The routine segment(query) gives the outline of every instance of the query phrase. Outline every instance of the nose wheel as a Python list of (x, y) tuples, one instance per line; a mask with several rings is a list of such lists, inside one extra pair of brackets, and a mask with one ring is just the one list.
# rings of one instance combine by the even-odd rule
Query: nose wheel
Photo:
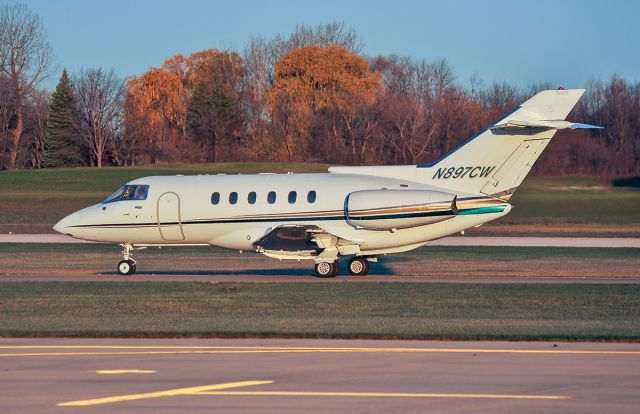
[(126, 276), (134, 274), (136, 270), (136, 263), (133, 259), (129, 259), (127, 260), (123, 260), (118, 263), (117, 269), (120, 275)]
[(126, 276), (134, 274), (136, 270), (136, 263), (131, 256), (133, 249), (133, 245), (129, 243), (127, 243), (120, 245), (124, 248), (121, 253), (123, 258), (118, 264), (117, 268), (119, 275)]

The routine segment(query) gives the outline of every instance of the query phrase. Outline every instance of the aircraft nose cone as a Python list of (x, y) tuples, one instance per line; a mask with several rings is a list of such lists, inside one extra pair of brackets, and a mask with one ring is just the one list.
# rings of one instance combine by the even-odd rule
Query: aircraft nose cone
[(53, 230), (59, 233), (64, 234), (65, 234), (65, 229), (66, 225), (65, 224), (65, 219), (67, 218), (63, 218), (63, 219), (59, 221), (53, 226)]
[(56, 223), (53, 228), (56, 232), (67, 235), (71, 235), (71, 230), (73, 230), (72, 226), (77, 225), (80, 217), (80, 212), (75, 212), (65, 217)]
[(54, 225), (53, 230), (59, 233), (76, 238), (84, 239), (83, 237), (87, 235), (83, 230), (83, 225), (91, 222), (92, 215), (96, 209), (96, 206), (92, 206), (70, 214), (62, 219)]

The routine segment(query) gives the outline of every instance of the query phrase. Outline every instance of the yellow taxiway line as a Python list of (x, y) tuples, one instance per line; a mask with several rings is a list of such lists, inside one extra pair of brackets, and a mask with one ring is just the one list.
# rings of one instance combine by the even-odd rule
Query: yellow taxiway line
[[(263, 353), (453, 353), (464, 354), (468, 353), (481, 354), (529, 354), (552, 355), (640, 355), (640, 351), (620, 351), (586, 350), (572, 349), (568, 350), (552, 349), (502, 349), (458, 348), (406, 348), (354, 347), (278, 347), (240, 346), (236, 347), (226, 346), (90, 346), (0, 346), (5, 353), (0, 353), (0, 357), (68, 356), (117, 355), (151, 355), (210, 354), (240, 354)], [(10, 350), (21, 351), (30, 350), (33, 352), (6, 352)], [(75, 352), (51, 352), (52, 351), (77, 351)], [(34, 352), (32, 351), (45, 350), (50, 352)]]
[(488, 399), (515, 399), (538, 400), (562, 400), (567, 399), (571, 397), (559, 395), (498, 394), (466, 393), (410, 393), (388, 392), (325, 392), (303, 391), (219, 391), (235, 388), (259, 385), (273, 384), (275, 381), (242, 381), (176, 389), (137, 394), (124, 395), (59, 403), (56, 406), (90, 406), (153, 398), (183, 395), (209, 395), (232, 396), (288, 396), (311, 397), (376, 397), (399, 398), (465, 398)]
[(144, 399), (182, 395), (190, 395), (201, 392), (225, 389), (257, 385), (270, 384), (274, 381), (241, 381), (235, 382), (216, 384), (194, 387), (183, 388), (137, 394), (123, 395), (85, 400), (58, 403), (57, 406), (88, 406), (105, 404)]
[(309, 396), (332, 397), (389, 397), (412, 398), (477, 398), (500, 399), (531, 399), (554, 400), (568, 399), (571, 397), (556, 395), (529, 395), (507, 394), (481, 394), (441, 393), (403, 393), (381, 392), (311, 392), (289, 391), (207, 391), (196, 393), (200, 395), (252, 396)]

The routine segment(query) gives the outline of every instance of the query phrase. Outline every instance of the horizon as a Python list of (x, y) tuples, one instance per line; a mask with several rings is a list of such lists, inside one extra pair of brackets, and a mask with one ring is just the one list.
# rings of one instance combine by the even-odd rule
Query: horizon
[(591, 79), (609, 80), (615, 73), (632, 82), (639, 82), (640, 55), (632, 52), (640, 31), (634, 20), (640, 13), (640, 2), (619, 2), (614, 9), (598, 1), (566, 1), (559, 4), (544, 0), (534, 9), (524, 2), (487, 1), (480, 4), (466, 0), (450, 4), (409, 1), (389, 3), (355, 1), (344, 4), (334, 0), (325, 2), (310, 16), (309, 10), (315, 4), (308, 2), (292, 11), (292, 2), (281, 0), (267, 4), (251, 0), (236, 4), (218, 4), (194, 0), (184, 2), (188, 7), (173, 7), (173, 2), (142, 0), (132, 4), (119, 0), (105, 4), (93, 0), (84, 2), (32, 0), (5, 4), (24, 3), (41, 17), (56, 58), (56, 69), (42, 86), (49, 90), (54, 88), (64, 67), (73, 74), (84, 68), (101, 67), (114, 70), (122, 78), (139, 75), (152, 67), (159, 67), (168, 58), (179, 53), (186, 55), (207, 48), (232, 50), (240, 53), (252, 37), (272, 38), (279, 34), (287, 37), (298, 26), (340, 22), (356, 32), (363, 44), (362, 55), (369, 57), (395, 54), (428, 61), (445, 58), (451, 64), (458, 84), (467, 85), (474, 75), (486, 85), (504, 82), (519, 88), (541, 83), (570, 88), (584, 88)]

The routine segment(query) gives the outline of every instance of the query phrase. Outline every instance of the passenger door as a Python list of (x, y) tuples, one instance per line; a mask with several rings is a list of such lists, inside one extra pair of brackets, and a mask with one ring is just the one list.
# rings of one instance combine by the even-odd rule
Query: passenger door
[(177, 193), (173, 192), (166, 192), (159, 197), (157, 205), (158, 224), (161, 237), (166, 241), (181, 241), (185, 239), (185, 236), (182, 227), (180, 211), (180, 199)]

